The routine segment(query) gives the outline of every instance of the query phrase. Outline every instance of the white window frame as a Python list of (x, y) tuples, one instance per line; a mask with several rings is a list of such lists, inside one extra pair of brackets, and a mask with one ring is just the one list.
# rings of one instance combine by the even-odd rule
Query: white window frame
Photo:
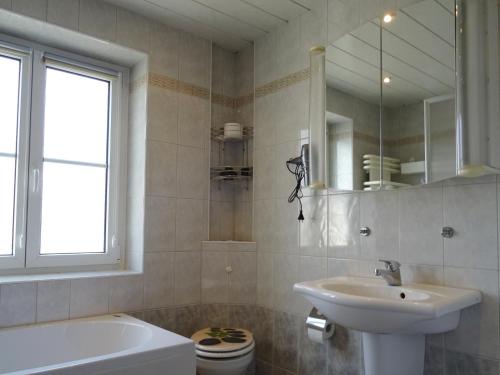
[[(96, 270), (121, 268), (124, 263), (124, 253), (126, 214), (127, 159), (128, 101), (129, 71), (123, 67), (26, 41), (21, 41), (16, 44), (24, 46), (25, 65), (30, 69), (26, 72), (27, 82), (23, 81), (22, 89), (28, 101), (19, 105), (21, 112), (27, 112), (19, 123), (19, 139), (23, 141), (22, 148), (18, 145), (18, 163), (23, 167), (18, 169), (22, 178), (16, 186), (19, 197), (23, 196), (25, 201), (19, 202), (17, 212), (22, 212), (23, 216), (16, 214), (16, 250), (14, 256), (0, 258), (0, 269), (24, 268), (27, 273), (59, 270)], [(41, 214), (43, 186), (43, 148), (46, 68), (50, 66), (62, 70), (107, 80), (110, 84), (110, 99), (108, 147), (106, 227), (105, 253), (53, 254), (40, 254)], [(9, 37), (0, 36), (0, 45)]]
[(28, 184), (27, 172), (28, 166), (29, 131), (30, 119), (31, 87), (30, 83), (31, 77), (31, 49), (23, 46), (12, 43), (0, 41), (0, 55), (20, 60), (19, 92), (18, 103), (18, 114), (16, 156), (15, 199), (14, 207), (13, 254), (11, 255), (0, 256), (0, 269), (13, 268), (23, 268), (25, 264), (27, 204), (27, 197), (26, 188)]

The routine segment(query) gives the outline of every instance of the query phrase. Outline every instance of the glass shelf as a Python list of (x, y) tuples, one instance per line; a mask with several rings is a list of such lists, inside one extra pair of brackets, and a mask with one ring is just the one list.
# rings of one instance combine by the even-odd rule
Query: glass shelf
[(228, 181), (247, 180), (253, 177), (253, 167), (249, 166), (216, 166), (210, 168), (211, 179), (218, 181)]
[(245, 126), (244, 125), (242, 133), (242, 138), (240, 139), (224, 139), (224, 129), (223, 127), (217, 128), (211, 128), (211, 139), (215, 141), (223, 143), (228, 142), (239, 142), (246, 141), (252, 138), (253, 138), (253, 127), (249, 127)]

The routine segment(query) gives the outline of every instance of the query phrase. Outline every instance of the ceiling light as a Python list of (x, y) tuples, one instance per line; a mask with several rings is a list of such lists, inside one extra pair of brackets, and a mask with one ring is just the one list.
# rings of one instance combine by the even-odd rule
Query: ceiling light
[(383, 78), (384, 85), (385, 84), (389, 84), (391, 81), (391, 77), (387, 76)]
[(384, 15), (383, 18), (384, 23), (388, 23), (392, 22), (395, 16), (393, 15), (395, 14), (388, 13)]

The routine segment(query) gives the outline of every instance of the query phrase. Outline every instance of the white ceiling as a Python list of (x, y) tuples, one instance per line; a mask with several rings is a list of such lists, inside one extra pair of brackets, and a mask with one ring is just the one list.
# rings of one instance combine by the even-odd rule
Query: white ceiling
[[(391, 77), (391, 83), (383, 85), (383, 104), (391, 107), (413, 103), (436, 96), (454, 93), (454, 67), (455, 25), (453, 9), (454, 0), (425, 0), (398, 11), (394, 20), (388, 24), (384, 24), (382, 35), (382, 75)], [(327, 60), (326, 71), (328, 85), (370, 102), (378, 104), (380, 99), (380, 44), (379, 21), (375, 19), (339, 39), (327, 48)]]
[(235, 51), (243, 49), (259, 38), (301, 14), (310, 10), (313, 0), (105, 0), (110, 3), (131, 10), (162, 22), (172, 27), (180, 29), (211, 40), (228, 50)]

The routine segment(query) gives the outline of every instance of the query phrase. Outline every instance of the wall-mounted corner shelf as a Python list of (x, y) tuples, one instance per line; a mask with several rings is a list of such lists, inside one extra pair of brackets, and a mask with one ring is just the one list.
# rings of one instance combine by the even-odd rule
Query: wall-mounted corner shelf
[(242, 138), (240, 139), (235, 139), (231, 138), (227, 139), (224, 138), (224, 129), (223, 127), (215, 128), (211, 128), (211, 139), (218, 142), (222, 143), (229, 142), (241, 142), (246, 141), (253, 138), (253, 127), (243, 126)]
[(210, 174), (212, 180), (221, 181), (230, 181), (247, 180), (252, 178), (253, 174), (253, 167), (249, 166), (216, 166), (210, 168)]

